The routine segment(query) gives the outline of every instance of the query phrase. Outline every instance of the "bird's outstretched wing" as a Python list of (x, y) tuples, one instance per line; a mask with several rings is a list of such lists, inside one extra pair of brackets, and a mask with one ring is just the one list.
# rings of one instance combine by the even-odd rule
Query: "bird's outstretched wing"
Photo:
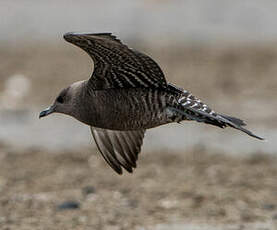
[(104, 129), (93, 127), (91, 127), (91, 131), (98, 148), (102, 155), (106, 161), (118, 174), (122, 174), (122, 167), (126, 169), (130, 174), (136, 166), (136, 160), (138, 159), (138, 155), (141, 149), (143, 141), (145, 130), (141, 130), (121, 131)]
[(94, 62), (94, 71), (89, 81), (89, 85), (92, 89), (97, 90), (112, 88), (122, 88), (145, 87), (163, 88), (167, 86), (166, 80), (162, 71), (156, 62), (148, 56), (139, 52), (129, 48), (113, 35), (109, 33), (87, 34), (67, 33), (63, 36), (65, 40), (79, 47), (89, 54)]

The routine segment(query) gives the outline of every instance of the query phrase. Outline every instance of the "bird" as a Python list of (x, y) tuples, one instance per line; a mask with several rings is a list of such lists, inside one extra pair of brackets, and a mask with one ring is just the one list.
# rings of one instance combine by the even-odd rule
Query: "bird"
[(78, 33), (70, 32), (63, 35), (66, 41), (82, 49), (92, 58), (94, 65), (91, 77), (87, 80), (78, 81), (63, 89), (56, 98), (53, 104), (39, 114), (39, 119), (56, 112), (71, 116), (90, 127), (92, 135), (100, 152), (105, 160), (116, 173), (122, 174), (124, 169), (131, 174), (136, 167), (138, 156), (140, 152), (146, 130), (152, 128), (169, 123), (187, 121), (195, 121), (208, 124), (222, 128), (229, 127), (239, 130), (255, 138), (262, 140), (264, 139), (254, 134), (245, 128), (246, 123), (238, 118), (217, 113), (188, 91), (168, 82), (160, 66), (149, 56), (125, 45), (121, 40), (111, 33)]

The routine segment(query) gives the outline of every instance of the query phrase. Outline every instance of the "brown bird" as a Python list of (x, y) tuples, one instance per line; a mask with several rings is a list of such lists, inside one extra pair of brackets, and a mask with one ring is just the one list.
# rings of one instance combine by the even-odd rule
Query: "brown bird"
[(93, 137), (102, 155), (107, 162), (118, 174), (122, 174), (122, 167), (130, 173), (136, 166), (136, 161), (141, 148), (145, 131), (147, 129), (173, 122), (180, 122), (186, 120), (192, 120), (209, 124), (223, 128), (230, 127), (240, 130), (255, 138), (262, 139), (242, 127), (246, 125), (243, 121), (237, 118), (216, 113), (205, 104), (185, 90), (177, 87), (167, 82), (163, 73), (159, 66), (152, 58), (125, 45), (111, 33), (86, 34), (67, 33), (63, 36), (65, 40), (79, 47), (89, 54), (94, 63), (94, 70), (92, 76), (87, 80), (76, 82), (61, 91), (53, 105), (40, 113), (39, 118), (43, 117), (55, 112), (69, 115), (90, 126)]

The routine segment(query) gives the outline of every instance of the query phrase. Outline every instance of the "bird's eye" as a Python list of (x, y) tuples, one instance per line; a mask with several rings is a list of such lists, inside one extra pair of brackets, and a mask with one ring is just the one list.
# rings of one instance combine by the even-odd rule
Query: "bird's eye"
[(60, 95), (57, 99), (57, 102), (62, 103), (64, 102), (64, 98), (61, 96)]

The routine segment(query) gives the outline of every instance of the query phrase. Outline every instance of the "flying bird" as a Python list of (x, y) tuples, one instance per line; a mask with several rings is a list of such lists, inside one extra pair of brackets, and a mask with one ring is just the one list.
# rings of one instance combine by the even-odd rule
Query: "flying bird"
[(40, 113), (39, 118), (46, 116), (55, 112), (69, 115), (89, 126), (97, 146), (103, 157), (106, 161), (118, 174), (122, 174), (122, 168), (131, 173), (136, 166), (136, 162), (142, 146), (145, 130), (165, 124), (175, 122), (179, 123), (186, 120), (200, 122), (216, 126), (223, 128), (230, 127), (237, 129), (255, 138), (262, 140), (263, 138), (257, 136), (242, 126), (246, 125), (241, 119), (217, 113), (211, 109), (200, 100), (187, 91), (172, 84), (166, 81), (164, 74), (158, 64), (150, 57), (123, 44), (117, 37), (110, 33), (96, 33), (92, 34), (88, 33), (67, 33), (63, 36), (65, 40), (83, 49), (92, 59), (94, 63), (94, 70), (91, 77), (87, 80), (80, 81), (76, 82), (62, 90), (50, 107)]

